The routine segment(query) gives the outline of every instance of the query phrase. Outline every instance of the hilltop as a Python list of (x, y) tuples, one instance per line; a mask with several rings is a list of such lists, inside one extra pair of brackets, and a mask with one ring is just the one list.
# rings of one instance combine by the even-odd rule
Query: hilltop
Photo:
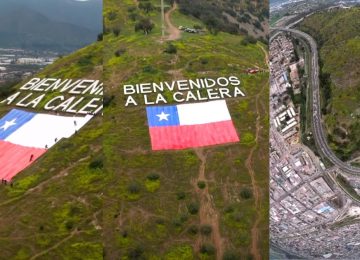
[(339, 157), (345, 160), (357, 157), (360, 153), (360, 68), (356, 65), (360, 63), (360, 41), (359, 37), (360, 29), (360, 8), (355, 7), (350, 9), (340, 9), (336, 10), (319, 12), (307, 18), (300, 24), (299, 28), (304, 31), (312, 35), (318, 43), (320, 58), (322, 98), (322, 111), (324, 115), (326, 127), (330, 144)]
[[(190, 15), (185, 15), (175, 6), (167, 5), (167, 35), (162, 40), (158, 1), (141, 1), (150, 3), (152, 7), (147, 10), (138, 8), (134, 1), (118, 1), (105, 1), (105, 22), (104, 77), (106, 88), (104, 116), (104, 144), (105, 170), (113, 181), (105, 194), (104, 219), (105, 256), (109, 259), (119, 258), (156, 259), (207, 259), (268, 258), (268, 250), (268, 134), (268, 74), (264, 51), (266, 47), (260, 43), (245, 43), (244, 36), (234, 35), (221, 31), (211, 34), (202, 20)], [(247, 93), (245, 98), (226, 100), (241, 141), (236, 144), (176, 151), (152, 151), (146, 117), (145, 106), (125, 107), (123, 85), (147, 82), (155, 82), (213, 77), (237, 75), (242, 82), (241, 87)], [(179, 26), (203, 28), (201, 33), (195, 34), (176, 31)], [(263, 72), (253, 75), (244, 72), (250, 67), (257, 67)], [(143, 23), (149, 28), (147, 35), (141, 30), (134, 32)], [(171, 92), (166, 92), (166, 96), (171, 96)]]

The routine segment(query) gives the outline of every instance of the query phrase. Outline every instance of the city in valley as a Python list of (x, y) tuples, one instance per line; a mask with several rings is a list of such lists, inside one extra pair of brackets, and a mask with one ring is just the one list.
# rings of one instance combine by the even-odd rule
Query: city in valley
[(270, 44), (270, 59), (271, 75), (270, 98), (270, 201), (271, 205), (270, 216), (271, 245), (282, 252), (297, 258), (360, 259), (360, 227), (359, 223), (360, 215), (360, 169), (353, 163), (341, 160), (337, 157), (328, 144), (326, 134), (324, 130), (320, 103), (318, 45), (311, 36), (297, 29), (292, 29), (293, 25), (289, 26), (278, 26), (273, 29)]
[(12, 82), (20, 80), (31, 76), (38, 72), (43, 68), (48, 65), (54, 62), (58, 56), (58, 54), (53, 52), (43, 52), (27, 50), (17, 49), (8, 49), (0, 48), (0, 85), (6, 82)]

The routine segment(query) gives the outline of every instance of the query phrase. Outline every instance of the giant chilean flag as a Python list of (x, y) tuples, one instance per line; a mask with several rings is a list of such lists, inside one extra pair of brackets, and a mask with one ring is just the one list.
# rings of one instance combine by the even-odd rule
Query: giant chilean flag
[(37, 113), (33, 113), (17, 109), (13, 109), (6, 115), (0, 119), (0, 179), (10, 180), (17, 174), (31, 164), (62, 138), (67, 138), (71, 136), (91, 119), (92, 116), (88, 115), (84, 117), (69, 117)]
[(151, 106), (146, 108), (151, 142), (153, 150), (171, 150), (192, 148), (230, 143), (239, 141), (238, 135), (234, 126), (225, 100), (200, 103), (186, 104), (167, 106)]

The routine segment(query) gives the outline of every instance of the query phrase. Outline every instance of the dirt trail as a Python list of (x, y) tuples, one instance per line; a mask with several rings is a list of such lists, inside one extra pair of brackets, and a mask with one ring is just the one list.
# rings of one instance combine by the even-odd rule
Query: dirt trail
[(164, 21), (165, 19), (166, 30), (169, 35), (167, 36), (165, 40), (168, 41), (172, 41), (177, 40), (181, 38), (181, 30), (178, 29), (171, 21), (171, 16), (174, 11), (177, 10), (178, 6), (176, 2), (168, 12), (165, 13)]
[(260, 220), (261, 215), (260, 214), (260, 202), (261, 192), (259, 187), (256, 182), (254, 169), (253, 168), (253, 155), (258, 146), (259, 139), (261, 127), (261, 115), (259, 107), (259, 99), (265, 87), (265, 85), (257, 96), (255, 100), (256, 104), (256, 111), (257, 115), (256, 124), (256, 145), (252, 148), (246, 161), (246, 168), (248, 169), (251, 179), (253, 190), (255, 202), (256, 214), (256, 219), (253, 226), (251, 230), (252, 243), (251, 244), (251, 252), (255, 260), (261, 260), (261, 255), (259, 251), (259, 231), (258, 227)]
[(265, 63), (268, 67), (269, 69), (269, 55), (267, 51), (266, 51), (262, 45), (258, 44), (257, 44), (260, 48), (264, 54), (265, 56)]
[(64, 243), (70, 239), (74, 236), (82, 232), (76, 229), (76, 230), (72, 231), (69, 235), (57, 243), (53, 245), (53, 246), (38, 253), (30, 258), (30, 260), (36, 259), (40, 257), (57, 248)]
[[(219, 215), (216, 209), (213, 201), (213, 197), (210, 195), (208, 187), (208, 181), (205, 174), (207, 155), (205, 154), (203, 149), (199, 148), (200, 149), (195, 149), (196, 154), (201, 161), (198, 178), (193, 182), (194, 188), (195, 186), (196, 191), (199, 195), (200, 201), (200, 208), (199, 212), (200, 222), (201, 225), (210, 225), (212, 228), (212, 232), (211, 239), (216, 249), (216, 259), (222, 259), (223, 251), (224, 240), (221, 236), (219, 222)], [(206, 187), (204, 189), (200, 189), (196, 186), (198, 181), (203, 181), (206, 183)], [(203, 241), (203, 240), (200, 234), (196, 243), (198, 249)]]

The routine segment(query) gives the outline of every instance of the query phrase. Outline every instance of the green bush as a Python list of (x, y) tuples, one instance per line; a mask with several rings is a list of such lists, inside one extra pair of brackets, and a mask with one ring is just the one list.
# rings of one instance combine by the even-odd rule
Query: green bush
[(115, 97), (114, 95), (107, 95), (105, 94), (103, 98), (103, 103), (104, 107), (107, 107), (111, 104)]
[(116, 50), (114, 54), (115, 54), (116, 57), (120, 57), (122, 55), (126, 52), (126, 49), (125, 48), (121, 48), (117, 50)]
[(202, 235), (209, 236), (212, 232), (212, 226), (210, 225), (202, 225), (200, 228), (200, 232)]
[(178, 192), (176, 195), (178, 200), (182, 200), (185, 199), (186, 195), (185, 192)]
[(143, 246), (139, 245), (134, 248), (129, 250), (128, 255), (128, 259), (133, 260), (137, 260), (142, 259), (144, 258), (143, 253), (144, 255), (144, 250)]
[(191, 202), (191, 203), (187, 205), (188, 210), (190, 214), (194, 215), (198, 213), (199, 209), (199, 203), (195, 202)]
[(250, 199), (252, 196), (252, 191), (248, 188), (242, 188), (240, 192), (240, 194), (241, 198), (246, 199)]
[(223, 260), (239, 260), (241, 259), (239, 255), (239, 254), (234, 251), (226, 251), (223, 256)]
[(198, 227), (196, 225), (192, 225), (188, 228), (187, 232), (191, 235), (196, 235), (198, 232)]
[(115, 36), (119, 36), (121, 31), (120, 28), (116, 27), (117, 28), (113, 28), (112, 31)]
[(206, 183), (203, 181), (198, 181), (197, 186), (199, 187), (197, 188), (204, 189), (206, 187)]
[(241, 44), (245, 46), (249, 44), (255, 44), (257, 43), (257, 39), (250, 35), (246, 35), (248, 36), (245, 36), (243, 40), (242, 39)]
[(200, 252), (203, 254), (210, 255), (214, 255), (216, 251), (215, 247), (212, 244), (206, 243), (202, 245), (200, 249)]
[(169, 43), (164, 51), (166, 53), (171, 54), (175, 54), (177, 53), (177, 49), (176, 46), (171, 43)]
[(103, 160), (98, 158), (99, 159), (94, 159), (94, 160), (90, 162), (89, 167), (91, 169), (102, 169), (104, 164), (103, 165)]
[(159, 179), (160, 177), (160, 175), (156, 173), (152, 173), (148, 175), (147, 178), (148, 180), (155, 181)]
[(135, 182), (133, 182), (129, 184), (128, 187), (128, 192), (130, 192), (132, 194), (138, 194), (140, 192), (141, 188), (139, 184)]

